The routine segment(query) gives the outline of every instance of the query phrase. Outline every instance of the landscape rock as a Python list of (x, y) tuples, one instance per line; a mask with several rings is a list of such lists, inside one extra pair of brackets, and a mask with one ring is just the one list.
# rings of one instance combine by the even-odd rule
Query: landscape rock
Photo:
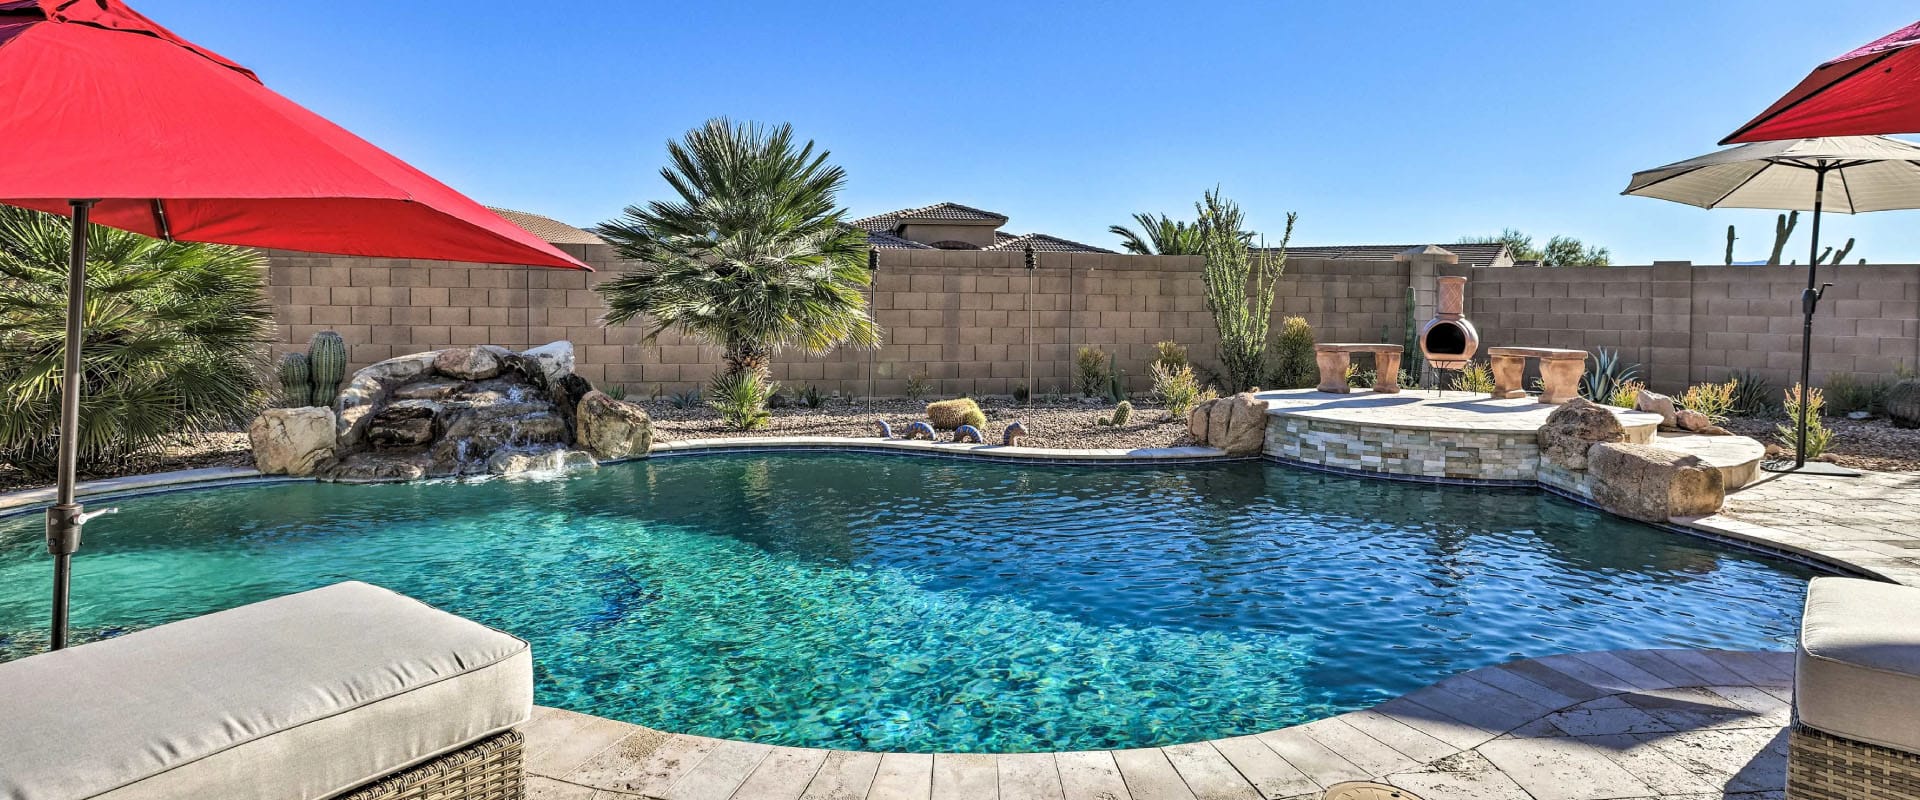
[(582, 398), (576, 411), (577, 444), (598, 459), (613, 460), (647, 455), (651, 448), (653, 429), (651, 418), (637, 405), (616, 399), (595, 389)]
[(362, 442), (369, 417), (388, 397), (389, 393), (401, 385), (430, 374), (439, 351), (429, 351), (381, 361), (355, 372), (335, 402), (337, 443), (336, 451), (340, 453), (355, 452)]
[(1211, 445), (1231, 455), (1252, 455), (1260, 453), (1264, 448), (1266, 427), (1269, 417), (1266, 403), (1258, 398), (1250, 391), (1225, 398), (1223, 404), (1215, 407), (1212, 414), (1218, 415), (1223, 410), (1227, 410), (1228, 422), (1225, 438)]
[(1227, 441), (1229, 432), (1232, 414), (1232, 397), (1218, 399), (1209, 410), (1206, 442), (1209, 447), (1222, 448)]
[(1659, 414), (1661, 418), (1661, 425), (1669, 427), (1675, 426), (1677, 410), (1673, 399), (1669, 396), (1643, 389), (1639, 393), (1635, 405), (1635, 410), (1643, 412)]
[(1585, 399), (1576, 397), (1571, 399), (1552, 412), (1538, 433), (1538, 442), (1543, 459), (1568, 470), (1584, 470), (1588, 468), (1588, 450), (1595, 444), (1625, 441), (1625, 429), (1612, 411)]
[(1602, 443), (1593, 446), (1587, 455), (1587, 468), (1593, 479), (1593, 500), (1605, 510), (1642, 521), (1665, 522), (1671, 517), (1706, 515), (1718, 511), (1724, 501), (1725, 491), (1721, 472), (1697, 456), (1678, 453), (1651, 446), (1616, 443)]
[(374, 415), (368, 425), (366, 438), (369, 445), (377, 449), (416, 447), (430, 443), (435, 435), (435, 421), (441, 410), (440, 404), (430, 400), (401, 400), (387, 405)]
[(375, 483), (413, 481), (426, 477), (427, 471), (423, 458), (418, 453), (383, 453), (366, 452), (354, 454), (327, 472), (324, 478), (329, 481), (343, 483)]
[(321, 407), (302, 408), (274, 408), (265, 410), (249, 425), (248, 434), (256, 467), (264, 474), (303, 477), (315, 474), (333, 461), (335, 450), (335, 418), (332, 409)]
[(598, 463), (591, 454), (582, 451), (562, 449), (550, 449), (537, 451), (502, 450), (493, 454), (488, 460), (487, 471), (495, 475), (511, 475), (535, 472), (557, 472), (596, 468)]
[(575, 364), (574, 348), (570, 341), (561, 340), (524, 351), (520, 355), (539, 367), (549, 385), (555, 384), (568, 376), (572, 376)]
[(1189, 433), (1198, 445), (1206, 445), (1209, 432), (1209, 420), (1210, 410), (1220, 401), (1216, 399), (1197, 404), (1189, 414), (1188, 427)]
[(1677, 412), (1677, 426), (1684, 430), (1695, 432), (1701, 432), (1713, 426), (1712, 420), (1703, 413), (1696, 411), (1683, 409)]
[(495, 349), (479, 346), (450, 348), (440, 352), (433, 362), (433, 371), (441, 375), (461, 380), (472, 381), (486, 380), (500, 375), (503, 367), (502, 361)]
[(466, 388), (466, 382), (455, 380), (431, 380), (423, 382), (410, 384), (401, 387), (392, 392), (390, 397), (395, 400), (427, 400), (438, 401), (445, 400)]

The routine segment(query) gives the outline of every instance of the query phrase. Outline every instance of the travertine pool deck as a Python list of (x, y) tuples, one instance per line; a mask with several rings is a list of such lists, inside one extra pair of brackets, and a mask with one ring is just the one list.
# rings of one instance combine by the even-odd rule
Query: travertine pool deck
[[(1536, 432), (1559, 406), (1541, 403), (1535, 398), (1495, 399), (1487, 395), (1466, 392), (1407, 389), (1400, 392), (1383, 394), (1361, 389), (1344, 395), (1313, 390), (1264, 391), (1255, 396), (1266, 402), (1270, 414), (1418, 430), (1482, 432)], [(1661, 422), (1658, 415), (1626, 410), (1615, 410), (1624, 427), (1644, 429), (1648, 434)]]
[(1791, 654), (1718, 651), (1643, 650), (1570, 654), (1515, 662), (1465, 673), (1375, 707), (1281, 730), (1206, 742), (1132, 750), (998, 755), (869, 753), (786, 747), (664, 733), (639, 726), (543, 707), (526, 728), (530, 797), (539, 800), (614, 800), (633, 797), (705, 800), (1305, 800), (1342, 781), (1373, 779), (1407, 789), (1427, 800), (1623, 800), (1629, 798), (1772, 800), (1781, 797), (1791, 699)]

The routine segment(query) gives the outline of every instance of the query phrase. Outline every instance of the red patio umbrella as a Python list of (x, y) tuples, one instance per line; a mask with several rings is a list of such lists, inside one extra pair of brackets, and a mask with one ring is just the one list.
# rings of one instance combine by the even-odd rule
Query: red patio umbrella
[(1778, 101), (1719, 143), (1725, 144), (1801, 138), (1920, 132), (1920, 47), (1920, 22), (1915, 23), (1823, 64)]
[(587, 266), (405, 163), (263, 86), (253, 72), (177, 36), (116, 0), (0, 0), (0, 150), (0, 203), (68, 215), (74, 226), (56, 504), (48, 510), (48, 549), (55, 559), (53, 647), (65, 646), (70, 560), (87, 517), (74, 497), (87, 229), (90, 222), (169, 239), (351, 255), (510, 264), (585, 270)]

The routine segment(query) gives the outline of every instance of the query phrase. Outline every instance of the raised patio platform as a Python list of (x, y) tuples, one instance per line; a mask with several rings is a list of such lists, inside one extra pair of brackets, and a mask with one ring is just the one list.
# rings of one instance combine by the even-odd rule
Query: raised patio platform
[(1285, 729), (1212, 741), (1133, 750), (1021, 754), (888, 754), (776, 746), (677, 734), (555, 709), (540, 709), (525, 730), (530, 799), (551, 800), (642, 798), (905, 800), (1198, 800), (1318, 800), (1326, 787), (1348, 780), (1380, 780), (1412, 791), (1425, 800), (1577, 800), (1607, 798), (1778, 798), (1785, 781), (1785, 730), (1790, 717), (1792, 654), (1642, 649), (1560, 655), (1474, 670), (1375, 707)]
[[(1270, 420), (1264, 451), (1267, 456), (1296, 464), (1400, 478), (1499, 484), (1533, 485), (1541, 466), (1536, 432), (1559, 406), (1540, 403), (1531, 398), (1496, 399), (1484, 394), (1409, 389), (1387, 395), (1359, 389), (1344, 395), (1305, 390), (1263, 392), (1256, 396), (1268, 404)], [(1614, 408), (1631, 443), (1652, 443), (1660, 421), (1659, 415)]]

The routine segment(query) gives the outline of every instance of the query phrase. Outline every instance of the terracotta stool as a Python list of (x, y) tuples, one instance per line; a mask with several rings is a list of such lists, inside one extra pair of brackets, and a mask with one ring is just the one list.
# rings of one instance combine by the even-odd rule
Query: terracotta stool
[(1315, 345), (1315, 356), (1319, 374), (1318, 391), (1343, 394), (1351, 391), (1345, 373), (1351, 363), (1351, 354), (1357, 352), (1373, 352), (1375, 359), (1375, 381), (1371, 388), (1376, 393), (1399, 393), (1398, 377), (1403, 351), (1402, 345), (1366, 343), (1326, 343)]
[(1511, 398), (1524, 397), (1526, 393), (1522, 384), (1526, 359), (1532, 358), (1540, 360), (1542, 389), (1538, 402), (1546, 404), (1562, 404), (1577, 396), (1588, 355), (1585, 351), (1568, 349), (1519, 347), (1493, 347), (1488, 349), (1495, 385), (1494, 398)]

